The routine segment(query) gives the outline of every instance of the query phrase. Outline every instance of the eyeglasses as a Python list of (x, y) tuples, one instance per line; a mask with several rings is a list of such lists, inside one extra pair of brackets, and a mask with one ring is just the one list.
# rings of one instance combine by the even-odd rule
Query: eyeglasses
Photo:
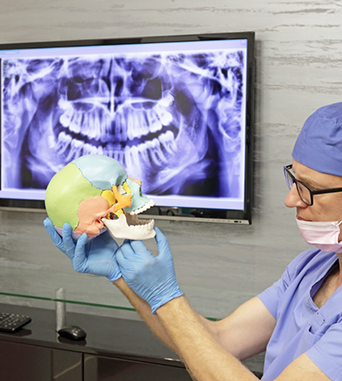
[(293, 173), (290, 172), (291, 168), (292, 170), (292, 165), (288, 165), (284, 167), (283, 167), (285, 179), (288, 186), (291, 191), (293, 184), (296, 184), (297, 191), (301, 199), (306, 205), (311, 206), (313, 205), (313, 196), (316, 194), (334, 193), (338, 192), (342, 192), (342, 188), (334, 188), (318, 190), (313, 190), (311, 189), (306, 185), (302, 182), (296, 179)]

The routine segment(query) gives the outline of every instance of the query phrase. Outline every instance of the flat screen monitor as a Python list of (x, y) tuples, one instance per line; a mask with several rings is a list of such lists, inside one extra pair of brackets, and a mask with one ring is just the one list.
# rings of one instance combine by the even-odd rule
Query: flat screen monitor
[(254, 32), (216, 34), (74, 41), (7, 44), (0, 46), (1, 84), (0, 114), (1, 128), (0, 206), (5, 207), (44, 208), (45, 190), (52, 176), (72, 160), (87, 154), (107, 155), (119, 161), (131, 177), (141, 180), (143, 193), (155, 201), (156, 206), (147, 212), (159, 218), (170, 218), (220, 222), (251, 223), (253, 102)]

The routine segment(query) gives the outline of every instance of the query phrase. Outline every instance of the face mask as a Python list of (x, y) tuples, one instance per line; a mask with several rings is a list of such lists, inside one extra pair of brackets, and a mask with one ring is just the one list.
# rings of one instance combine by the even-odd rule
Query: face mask
[(304, 239), (309, 245), (313, 245), (323, 251), (329, 252), (342, 253), (342, 241), (338, 243), (338, 238), (340, 234), (340, 230), (339, 226), (342, 222), (318, 222), (306, 221), (300, 220), (296, 218), (297, 224), (301, 234)]

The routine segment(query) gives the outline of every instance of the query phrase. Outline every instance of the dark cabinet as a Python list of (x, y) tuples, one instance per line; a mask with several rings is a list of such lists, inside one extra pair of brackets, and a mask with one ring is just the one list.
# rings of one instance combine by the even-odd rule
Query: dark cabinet
[(0, 380), (7, 381), (82, 381), (83, 370), (82, 367), (82, 354), (80, 353), (29, 345), (0, 341), (0, 348), (1, 357), (0, 364)]
[(72, 313), (67, 314), (68, 325), (80, 325), (87, 333), (86, 340), (74, 341), (58, 336), (55, 331), (56, 321), (55, 311), (11, 305), (0, 304), (0, 311), (17, 313), (30, 316), (32, 320), (27, 326), (15, 333), (8, 333), (0, 332), (0, 381), (108, 381), (112, 380), (123, 381), (190, 381), (191, 379), (184, 366), (172, 351), (165, 347), (161, 343), (142, 322), (138, 321), (91, 315)]
[(184, 367), (171, 366), (132, 360), (119, 359), (105, 356), (95, 355), (23, 344), (0, 341), (0, 351), (1, 355), (0, 366), (0, 381), (7, 381), (122, 381), (192, 381)]
[(86, 354), (84, 358), (84, 381), (155, 381), (192, 381), (186, 370), (182, 367), (168, 366), (156, 364), (151, 364), (143, 362), (118, 359), (108, 357), (91, 355)]

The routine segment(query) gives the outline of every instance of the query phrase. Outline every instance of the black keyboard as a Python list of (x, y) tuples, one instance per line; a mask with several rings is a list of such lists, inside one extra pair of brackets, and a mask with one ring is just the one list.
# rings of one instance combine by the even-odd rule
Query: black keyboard
[(31, 322), (31, 318), (28, 316), (11, 313), (8, 313), (0, 312), (0, 331), (7, 332), (14, 332), (18, 330), (25, 325)]

